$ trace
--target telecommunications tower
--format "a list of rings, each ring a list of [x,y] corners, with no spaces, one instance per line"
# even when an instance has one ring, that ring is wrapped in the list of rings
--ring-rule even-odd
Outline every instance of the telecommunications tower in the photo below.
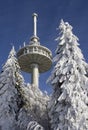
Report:
[[[24,45],[24,47],[23,47],[18,51],[17,55],[19,64],[21,68],[21,70],[27,72],[27,73],[31,73],[31,83],[36,86],[38,87],[39,85],[39,73],[42,73],[47,71],[51,68],[52,62],[52,55],[51,51],[47,48],[43,46],[40,45],[39,38],[37,36],[37,18],[38,16],[35,12],[33,15],[34,27],[34,29],[33,36],[32,36],[28,45]]]

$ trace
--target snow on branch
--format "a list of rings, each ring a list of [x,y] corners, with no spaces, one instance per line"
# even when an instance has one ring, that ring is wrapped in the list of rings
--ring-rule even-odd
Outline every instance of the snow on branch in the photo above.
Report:
[[[35,121],[30,121],[27,127],[27,130],[44,130],[44,128],[39,124]]]

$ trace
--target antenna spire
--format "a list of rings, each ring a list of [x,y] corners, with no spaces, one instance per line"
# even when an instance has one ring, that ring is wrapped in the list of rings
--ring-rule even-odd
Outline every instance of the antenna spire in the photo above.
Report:
[[[37,18],[39,16],[35,13],[33,13],[34,26],[34,32],[33,34],[36,38],[37,36]]]
[[[34,14],[31,16],[33,16],[34,28],[33,36],[31,37],[31,41],[34,41],[31,43],[30,41],[30,45],[31,44],[35,43],[40,44],[38,41],[39,41],[39,39],[37,35],[37,19],[38,15],[36,13],[32,13]]]

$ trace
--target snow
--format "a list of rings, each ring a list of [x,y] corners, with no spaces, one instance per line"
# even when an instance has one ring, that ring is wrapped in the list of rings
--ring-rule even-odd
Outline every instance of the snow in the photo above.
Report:
[[[50,77],[49,77],[48,81],[53,87],[54,91],[51,97],[51,99],[48,106],[49,116],[52,130],[88,130],[88,88],[87,90],[88,78],[87,76],[88,72],[88,64],[86,63],[82,53],[79,47],[78,38],[73,34],[72,29],[73,29],[71,25],[70,26],[68,22],[64,22],[62,19],[59,27],[60,31],[59,36],[56,40],[58,43],[55,53],[56,53],[56,55],[53,59],[53,61],[55,65],[52,72]]]
[[[16,69],[17,68],[13,68],[14,64],[15,64],[14,61],[16,62],[16,59],[14,57],[15,51],[13,47],[10,53],[6,62],[3,67],[3,70],[0,75],[0,126],[1,130],[8,130],[12,129],[15,130],[16,122],[15,117],[16,119],[16,113],[18,110],[18,101],[20,104],[19,96],[17,92],[17,90],[14,85],[15,82],[16,84],[16,80],[14,78],[13,74],[15,73]]]
[[[45,129],[41,126],[35,121],[30,121],[32,122],[29,122],[27,129],[28,130],[34,130],[32,129],[37,130],[43,130]]]

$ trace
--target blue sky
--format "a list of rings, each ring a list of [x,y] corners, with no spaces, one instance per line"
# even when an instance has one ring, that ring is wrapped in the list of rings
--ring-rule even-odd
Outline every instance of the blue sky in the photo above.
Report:
[[[57,44],[54,39],[58,36],[59,32],[55,30],[59,25],[61,19],[70,23],[73,27],[73,31],[76,36],[78,36],[80,45],[80,49],[81,48],[85,58],[88,63],[88,0],[41,0],[0,0],[0,71],[2,67],[2,64],[4,64],[7,58],[13,44],[15,47],[16,51],[18,51],[20,45],[22,46],[24,41],[27,44],[29,44],[30,38],[32,36],[33,32],[33,22],[32,15],[34,12],[38,14],[38,35],[40,38],[41,45],[43,45],[47,47],[52,51],[54,57],[54,52],[56,48]],[[46,85],[46,81],[49,76],[52,69],[52,67],[50,71],[40,75],[40,87],[42,90],[46,90],[49,92],[51,91],[50,86]],[[24,73],[24,77],[26,81],[26,82],[30,82],[30,78],[29,74]]]

